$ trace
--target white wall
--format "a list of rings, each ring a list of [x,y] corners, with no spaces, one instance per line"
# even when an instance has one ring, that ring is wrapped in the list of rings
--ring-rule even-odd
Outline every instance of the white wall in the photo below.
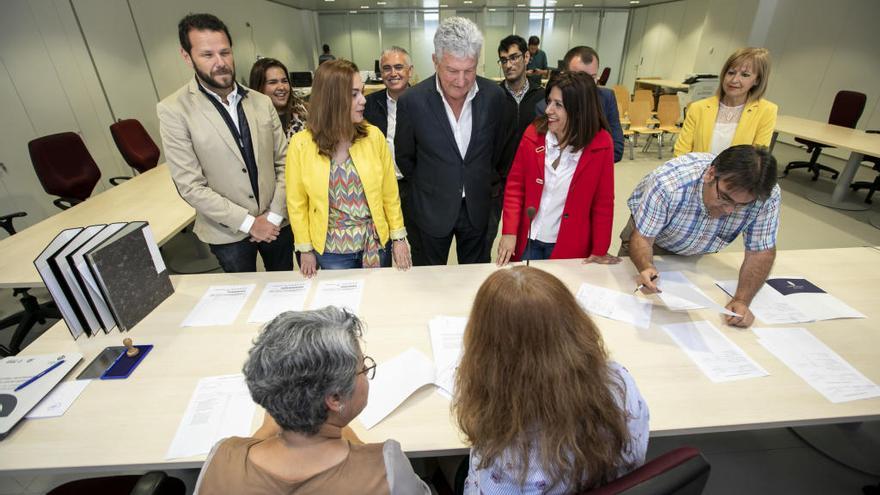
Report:
[[[281,59],[291,70],[313,70],[317,57],[317,17],[313,12],[296,9],[264,0],[72,0],[5,0],[0,3],[0,105],[3,109],[0,121],[0,213],[27,211],[29,216],[15,223],[21,229],[59,211],[51,203],[52,197],[44,193],[33,170],[26,143],[39,136],[66,131],[79,132],[103,175],[95,193],[110,187],[107,178],[132,173],[119,154],[108,130],[114,118],[137,118],[161,147],[155,108],[157,101],[183,85],[193,74],[178,54],[177,21],[189,12],[212,12],[228,25],[233,39],[238,81],[246,81],[257,54]]]

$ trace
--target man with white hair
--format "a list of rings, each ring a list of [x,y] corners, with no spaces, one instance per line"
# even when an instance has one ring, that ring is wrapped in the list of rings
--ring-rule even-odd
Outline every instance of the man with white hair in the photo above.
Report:
[[[491,200],[491,184],[498,171],[501,153],[512,119],[507,117],[503,90],[495,83],[476,74],[483,38],[475,23],[464,18],[450,17],[441,23],[435,34],[433,60],[436,73],[405,92],[397,101],[397,123],[395,137],[396,162],[402,173],[410,182],[412,212],[416,228],[420,230],[421,260],[413,259],[415,264],[441,265],[447,262],[451,241],[455,237],[458,263],[489,262],[489,245],[486,238]]]

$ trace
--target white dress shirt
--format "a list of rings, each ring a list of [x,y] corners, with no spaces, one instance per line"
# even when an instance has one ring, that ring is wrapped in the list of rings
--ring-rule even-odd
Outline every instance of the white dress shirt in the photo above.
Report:
[[[232,92],[227,95],[227,102],[224,102],[222,97],[212,91],[203,85],[202,86],[210,96],[216,99],[226,111],[240,134],[240,128],[237,109],[242,96],[238,90],[237,84],[234,83]],[[238,230],[244,233],[249,233],[256,218],[248,213]],[[266,219],[273,224],[279,226],[283,220],[283,217],[273,212],[269,212]]]
[[[400,171],[396,163],[394,143],[396,124],[396,100],[393,98],[386,91],[387,103],[387,127],[386,138],[391,154],[392,159],[394,163],[395,173],[398,180],[402,179],[403,175]]]
[[[442,99],[449,123],[452,129],[455,140],[461,156],[464,160],[469,145],[473,127],[472,106],[472,101],[476,95],[479,89],[475,81],[468,93],[461,112],[459,118],[457,119],[442,90],[439,81],[439,77],[435,76],[436,88]],[[462,191],[462,197],[465,197],[465,191],[463,186]]]
[[[570,146],[561,151],[556,137],[551,131],[546,133],[545,153],[544,184],[539,208],[532,224],[532,239],[547,243],[556,243],[561,222],[562,215],[572,179],[583,150],[574,153]],[[559,157],[559,164],[555,170],[552,165]]]

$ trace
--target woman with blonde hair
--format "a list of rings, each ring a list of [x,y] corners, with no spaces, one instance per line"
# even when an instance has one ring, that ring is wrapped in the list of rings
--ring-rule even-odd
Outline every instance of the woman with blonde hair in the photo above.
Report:
[[[300,268],[303,276],[312,277],[319,267],[325,269],[367,268],[391,266],[391,256],[399,269],[408,269],[411,265],[393,161],[382,131],[364,121],[365,98],[363,94],[364,84],[355,64],[344,59],[322,63],[316,72],[310,99],[311,113],[305,130],[293,136],[289,145],[286,161],[286,176],[288,212],[295,239],[295,250],[301,253]]]
[[[767,48],[740,48],[728,58],[721,71],[719,86],[714,96],[691,103],[688,107],[686,118],[674,148],[675,156],[693,152],[709,152],[716,155],[731,146],[746,144],[758,146],[769,146],[775,126],[778,106],[764,98],[770,74],[770,57]]]
[[[460,427],[471,444],[469,473],[465,485],[465,494],[520,493],[565,494],[593,488],[621,476],[644,462],[647,447],[649,411],[631,375],[621,365],[609,360],[599,330],[559,279],[538,269],[520,266],[492,273],[478,291],[464,335],[464,348],[456,379],[456,396],[452,407]]]

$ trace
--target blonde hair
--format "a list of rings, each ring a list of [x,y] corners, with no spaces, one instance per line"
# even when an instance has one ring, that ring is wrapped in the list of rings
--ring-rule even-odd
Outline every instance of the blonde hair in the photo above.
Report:
[[[452,406],[459,425],[480,458],[479,468],[486,469],[496,461],[513,457],[520,483],[524,483],[529,467],[530,452],[537,452],[539,465],[550,474],[552,486],[561,483],[576,491],[598,486],[616,477],[624,462],[623,453],[629,441],[625,413],[615,399],[615,392],[623,395],[621,384],[612,378],[601,334],[564,284],[550,273],[520,265],[508,270],[498,270],[488,277],[477,293],[464,335],[464,350],[456,378],[456,396]]]
[[[341,59],[326,62],[320,65],[315,74],[310,97],[310,119],[306,122],[306,126],[321,154],[331,158],[338,143],[350,140],[353,145],[356,140],[367,136],[366,122],[354,124],[351,119],[352,99],[351,93],[354,77],[358,72],[357,66],[351,61]]]
[[[757,101],[763,97],[767,88],[770,72],[770,52],[765,48],[748,47],[739,49],[730,56],[725,63],[719,75],[719,84],[716,94],[719,99],[723,99],[725,95],[723,87],[725,74],[733,67],[738,67],[746,63],[750,63],[756,76],[756,82],[749,91],[747,102]]]

